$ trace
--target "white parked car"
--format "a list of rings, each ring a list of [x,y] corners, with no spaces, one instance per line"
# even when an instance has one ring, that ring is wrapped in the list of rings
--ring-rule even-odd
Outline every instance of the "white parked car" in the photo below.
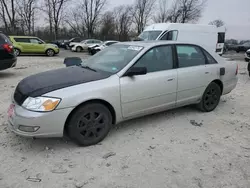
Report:
[[[85,40],[79,43],[74,43],[69,45],[73,46],[71,49],[71,50],[76,52],[87,51],[89,46],[95,45],[99,45],[103,43],[101,40],[91,39],[87,39],[89,40]]]
[[[250,49],[246,51],[245,56],[245,61],[250,62]]]
[[[120,41],[106,41],[101,44],[97,45],[93,45],[88,48],[88,52],[92,55],[93,55],[98,52],[104,49],[109,46],[119,42]]]
[[[73,66],[49,71],[30,76],[20,81],[15,90],[8,112],[9,128],[14,132],[19,135],[31,137],[60,137],[66,134],[73,140],[81,145],[86,146],[96,144],[101,141],[106,137],[113,125],[131,119],[138,117],[187,105],[196,104],[201,111],[209,112],[215,109],[219,103],[221,95],[229,94],[236,86],[237,82],[238,67],[236,63],[231,62],[227,62],[214,52],[211,52],[197,45],[170,41],[147,41],[143,42],[130,42],[118,43],[106,48],[100,52],[84,61],[81,66]]]

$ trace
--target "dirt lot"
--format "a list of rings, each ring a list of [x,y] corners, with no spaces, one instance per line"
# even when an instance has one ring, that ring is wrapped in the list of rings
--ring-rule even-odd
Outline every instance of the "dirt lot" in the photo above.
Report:
[[[42,57],[19,57],[17,68],[0,72],[0,90],[1,94],[0,111],[0,188],[78,188],[82,187],[91,188],[187,188],[250,188],[250,182],[250,80],[246,71],[246,62],[238,61],[240,67],[239,82],[236,89],[231,93],[223,97],[217,109],[210,113],[202,113],[191,107],[187,107],[153,115],[126,122],[114,128],[106,139],[99,145],[83,148],[63,139],[28,139],[17,136],[8,131],[6,112],[9,104],[10,96],[18,82],[23,78],[29,75],[43,71],[63,67],[63,55],[52,58]]]

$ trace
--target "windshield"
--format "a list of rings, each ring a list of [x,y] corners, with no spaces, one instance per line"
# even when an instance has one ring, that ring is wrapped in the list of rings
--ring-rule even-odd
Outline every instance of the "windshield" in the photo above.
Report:
[[[118,72],[126,66],[143,48],[144,47],[139,46],[135,46],[119,44],[115,44],[99,52],[82,63],[83,66],[87,66],[98,71],[99,70],[111,73],[116,73]]]
[[[140,39],[147,40],[156,40],[158,36],[163,32],[159,30],[155,30],[153,31],[146,31],[142,32],[139,36]]]

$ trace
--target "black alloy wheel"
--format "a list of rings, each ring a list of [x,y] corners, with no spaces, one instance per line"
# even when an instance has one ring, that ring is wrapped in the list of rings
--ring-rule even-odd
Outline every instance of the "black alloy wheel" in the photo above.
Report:
[[[209,85],[206,89],[203,95],[202,99],[198,105],[198,108],[202,111],[206,112],[210,112],[214,110],[218,105],[220,100],[222,90],[221,92],[221,90],[219,85],[213,82],[209,84]]]
[[[108,108],[105,106],[101,104],[97,103],[92,103],[85,105],[76,110],[75,112],[70,119],[68,126],[68,133],[70,138],[79,144],[83,146],[88,146],[96,144],[101,141],[106,137],[109,132],[111,127],[112,127],[112,116]]]

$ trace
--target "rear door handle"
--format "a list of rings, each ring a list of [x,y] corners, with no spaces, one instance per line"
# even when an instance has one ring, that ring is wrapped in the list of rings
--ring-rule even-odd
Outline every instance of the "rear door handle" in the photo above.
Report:
[[[173,81],[174,79],[175,78],[171,78],[166,81]]]
[[[205,74],[209,74],[209,72],[205,72]]]

